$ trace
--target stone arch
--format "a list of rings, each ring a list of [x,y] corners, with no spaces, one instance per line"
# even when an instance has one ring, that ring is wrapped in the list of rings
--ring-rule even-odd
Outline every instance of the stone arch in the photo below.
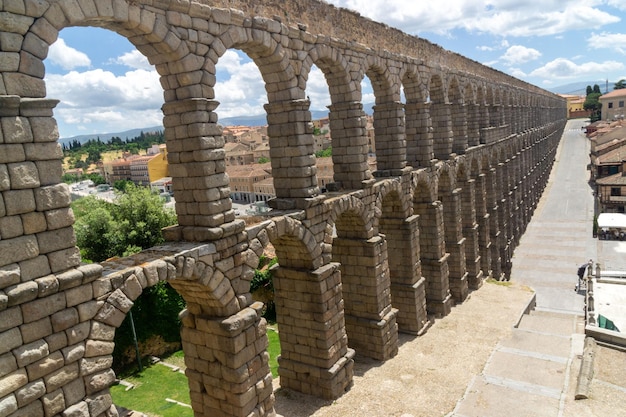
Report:
[[[430,161],[434,158],[433,147],[432,124],[430,116],[430,101],[427,102],[428,96],[428,84],[424,81],[424,77],[415,65],[408,65],[402,69],[400,76],[406,101],[404,106],[405,114],[405,123],[406,151],[407,165],[415,168],[426,167],[430,165]]]
[[[484,210],[481,212],[478,206],[478,198],[481,198],[482,189],[478,180],[472,173],[473,167],[477,162],[475,156],[469,156],[460,162],[456,174],[456,182],[461,188],[461,202],[462,234],[465,240],[465,263],[467,274],[468,290],[476,290],[482,286],[483,274],[481,267],[480,240],[480,230],[479,215],[484,215]]]
[[[296,269],[314,270],[320,266],[319,261],[322,249],[309,230],[303,226],[300,222],[289,216],[283,216],[273,219],[271,224],[266,227],[268,238],[274,245],[279,262],[282,258],[281,266]]]
[[[464,154],[468,147],[468,115],[466,103],[460,82],[456,76],[452,76],[450,79],[448,89],[448,100],[450,109],[451,125],[453,137],[452,152],[458,154]]]
[[[445,242],[443,238],[444,231],[442,203],[436,199],[436,192],[437,188],[436,177],[429,178],[419,172],[412,180],[413,213],[419,216],[420,244],[420,254],[422,269],[422,273],[426,280],[426,299],[428,315],[440,317],[447,315],[450,311],[452,302],[448,279],[449,273],[447,261],[448,257],[445,251]]]
[[[330,128],[333,133],[332,138],[334,177],[335,183],[326,186],[330,189],[361,189],[364,181],[371,180],[372,174],[367,163],[367,154],[368,146],[367,142],[365,114],[363,108],[360,81],[352,77],[349,69],[351,63],[341,53],[338,49],[326,44],[318,44],[311,48],[302,63],[301,79],[305,80],[313,64],[317,65],[323,72],[329,87],[331,102],[329,109]]]
[[[380,233],[384,235],[387,243],[392,307],[398,309],[397,322],[399,331],[412,334],[421,334],[426,330],[428,321],[426,310],[425,280],[422,276],[420,257],[418,216],[412,215],[412,207],[402,198],[404,194],[400,183],[395,181],[387,181],[379,186],[377,194],[376,210],[379,214],[378,219]]]
[[[264,30],[255,28],[249,29],[231,25],[226,31],[215,38],[211,44],[206,56],[205,68],[209,75],[209,80],[215,81],[216,66],[221,56],[229,49],[237,49],[243,51],[257,66],[265,83],[268,102],[265,106],[267,114],[270,157],[275,194],[278,199],[287,199],[295,197],[311,197],[320,193],[315,172],[314,142],[310,125],[309,101],[304,98],[304,89],[298,89],[298,80],[285,48]],[[292,149],[299,149],[301,154],[286,159],[284,144],[292,145]],[[301,187],[292,187],[293,182],[297,182]],[[209,86],[212,93],[213,86]]]
[[[309,230],[297,220],[286,215],[270,220],[258,234],[259,240],[272,242],[279,262],[271,268],[274,286],[274,295],[281,348],[281,358],[278,371],[281,378],[281,387],[326,398],[337,398],[351,384],[354,350],[348,348],[344,314],[343,292],[339,264],[332,262],[322,266],[321,247]]]
[[[443,216],[443,238],[449,273],[448,277],[449,281],[450,291],[455,302],[459,303],[465,300],[468,294],[468,288],[465,251],[465,244],[466,240],[463,235],[462,222],[462,189],[456,182],[456,175],[455,171],[456,167],[451,164],[443,164],[441,169],[438,173],[438,199],[442,202]]]
[[[377,172],[376,176],[382,176],[397,175],[406,165],[405,115],[403,106],[400,100],[400,82],[390,73],[396,69],[388,67],[392,62],[386,62],[379,58],[372,56],[368,56],[365,65],[364,72],[371,82],[375,97],[375,105],[373,109],[373,123],[375,143],[375,148],[368,149],[369,152],[373,151],[376,155]]]
[[[345,315],[346,330],[350,345],[360,355],[379,360],[386,360],[396,355],[398,348],[396,316],[398,310],[391,307],[390,282],[386,239],[373,229],[373,217],[361,200],[347,196],[334,201],[330,224],[335,224],[336,236],[332,241],[332,259],[340,266]]]
[[[435,159],[444,160],[448,160],[453,148],[453,135],[450,108],[448,105],[446,87],[443,75],[436,72],[431,75],[429,86],[429,96],[431,105],[430,110],[431,119],[433,131],[433,151]]]

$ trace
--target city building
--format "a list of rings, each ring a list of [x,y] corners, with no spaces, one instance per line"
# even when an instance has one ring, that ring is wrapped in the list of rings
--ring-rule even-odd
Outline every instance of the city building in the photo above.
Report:
[[[626,89],[618,89],[603,95],[598,98],[602,106],[601,109],[601,116],[602,120],[614,120],[623,119],[626,112],[625,106],[626,98]]]

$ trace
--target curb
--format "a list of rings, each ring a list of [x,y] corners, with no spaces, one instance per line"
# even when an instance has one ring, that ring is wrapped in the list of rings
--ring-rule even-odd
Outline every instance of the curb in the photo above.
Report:
[[[593,378],[594,368],[594,362],[595,350],[597,346],[594,338],[588,336],[585,341],[580,371],[578,377],[577,385],[575,395],[575,400],[587,399],[589,394],[591,383]]]

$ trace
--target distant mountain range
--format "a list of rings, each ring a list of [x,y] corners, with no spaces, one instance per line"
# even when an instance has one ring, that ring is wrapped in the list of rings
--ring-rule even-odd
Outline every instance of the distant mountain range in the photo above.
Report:
[[[600,87],[600,91],[604,93],[612,91],[614,85],[617,81],[603,81],[592,81],[572,83],[552,88],[547,88],[547,90],[557,94],[585,95],[586,95],[586,87],[589,86],[593,87],[596,83]]]
[[[58,139],[61,145],[68,145],[76,140],[82,144],[90,140],[99,138],[103,142],[107,142],[113,137],[118,137],[124,140],[133,138],[138,136],[142,133],[161,131],[165,128],[162,126],[148,127],[133,129],[121,132],[111,133],[101,133],[75,136]],[[262,126],[267,125],[266,114],[259,115],[231,117],[219,119],[218,123],[224,126]],[[328,111],[311,111],[312,120],[316,120],[328,117]],[[366,113],[369,108],[371,115],[371,105],[366,107]]]

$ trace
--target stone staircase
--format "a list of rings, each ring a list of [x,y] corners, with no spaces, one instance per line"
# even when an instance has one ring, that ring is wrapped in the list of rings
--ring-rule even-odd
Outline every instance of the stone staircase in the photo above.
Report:
[[[475,377],[468,387],[465,394],[449,417],[500,417],[504,416],[527,417],[561,417],[566,395],[570,387],[570,372],[578,372],[570,366],[574,357],[582,353],[584,340],[582,332],[582,317],[573,313],[545,310],[533,310],[528,314],[524,314],[509,339],[501,341],[494,350],[481,374]]]

